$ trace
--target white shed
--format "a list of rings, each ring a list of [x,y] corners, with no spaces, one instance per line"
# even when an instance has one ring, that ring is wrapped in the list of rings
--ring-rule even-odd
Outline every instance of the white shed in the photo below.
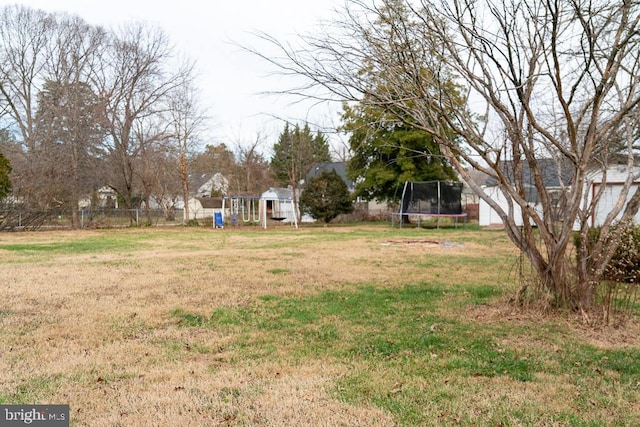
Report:
[[[590,226],[596,226],[601,225],[620,197],[624,184],[629,172],[633,173],[634,181],[627,197],[627,201],[632,197],[640,184],[640,166],[633,167],[632,171],[629,171],[625,165],[617,165],[612,167],[607,171],[606,182],[603,184],[603,172],[596,173],[591,180],[591,184],[588,189],[589,202],[604,184],[604,191],[597,205]],[[635,215],[634,222],[640,225],[640,212]],[[621,216],[621,211],[617,218]]]
[[[558,166],[555,160],[549,159],[539,159],[537,162],[537,172],[541,174],[547,193],[561,193],[564,189],[571,181],[572,173],[569,168],[563,168],[560,172]],[[527,203],[542,215],[542,209],[539,202],[539,195],[535,186],[532,172],[526,163],[522,165],[522,167],[520,179],[525,187]],[[483,186],[485,193],[506,212],[508,212],[509,206],[507,199],[500,190],[495,180],[490,178],[485,181]],[[484,226],[498,224],[502,224],[502,220],[494,209],[490,207],[488,203],[481,199],[479,202],[479,225]],[[522,212],[520,206],[514,203],[512,214],[518,227],[522,225]],[[508,176],[515,175],[513,162],[509,161],[505,161],[502,166],[504,173]],[[515,181],[513,177],[510,178]]]
[[[193,197],[188,200],[189,212],[189,218],[185,218],[185,222],[192,219],[200,220],[208,218],[213,218],[216,212],[222,212],[222,198],[206,197]]]
[[[297,204],[300,198],[300,190],[297,191],[296,203],[294,206],[293,190],[290,188],[268,188],[270,189],[261,194],[261,198],[264,202],[266,207],[266,216],[268,218],[286,223],[296,223],[299,215],[299,208]],[[302,215],[301,222],[314,222],[313,218],[308,215]]]

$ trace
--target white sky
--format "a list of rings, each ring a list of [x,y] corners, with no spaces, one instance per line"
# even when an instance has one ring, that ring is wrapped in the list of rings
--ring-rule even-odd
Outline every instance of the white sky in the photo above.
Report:
[[[212,143],[225,143],[230,146],[245,145],[254,142],[259,134],[266,138],[262,151],[268,151],[284,126],[282,118],[298,123],[307,120],[311,123],[329,127],[337,125],[339,117],[336,109],[327,106],[309,107],[283,97],[263,96],[262,92],[284,88],[287,84],[269,73],[275,70],[264,61],[238,48],[231,41],[247,45],[258,45],[258,40],[249,33],[256,30],[270,34],[280,40],[292,40],[296,35],[309,33],[323,19],[334,17],[333,9],[341,4],[339,0],[173,0],[0,0],[0,6],[17,3],[28,7],[50,11],[62,11],[78,15],[89,23],[112,27],[132,21],[144,21],[162,28],[168,34],[178,53],[196,62],[202,104],[212,118]]]

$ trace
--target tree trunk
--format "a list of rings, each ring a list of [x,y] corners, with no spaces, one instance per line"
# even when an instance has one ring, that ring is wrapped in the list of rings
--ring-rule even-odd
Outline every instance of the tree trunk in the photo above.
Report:
[[[186,154],[181,150],[180,157],[180,175],[182,183],[182,188],[184,204],[184,217],[185,225],[189,223],[190,218],[189,205],[189,191],[188,174],[186,158]]]

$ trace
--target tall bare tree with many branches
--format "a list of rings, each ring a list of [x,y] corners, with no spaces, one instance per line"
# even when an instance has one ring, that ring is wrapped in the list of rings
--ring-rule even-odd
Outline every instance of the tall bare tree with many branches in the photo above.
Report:
[[[174,53],[166,35],[162,30],[143,23],[133,23],[122,27],[114,36],[106,51],[102,69],[94,74],[94,81],[105,100],[105,115],[109,124],[109,136],[106,145],[113,173],[110,185],[117,192],[124,203],[124,207],[130,209],[136,206],[136,201],[140,199],[140,171],[143,161],[141,157],[145,144],[150,144],[162,139],[167,130],[161,123],[163,114],[169,110],[169,102],[172,93],[186,81],[188,81],[193,69],[191,63],[179,64],[175,69],[171,67]]]
[[[640,191],[634,190],[634,148],[639,120],[640,80],[640,2],[625,0],[603,1],[562,0],[544,1],[516,0],[426,0],[416,1],[394,0],[369,1],[351,0],[325,33],[301,37],[300,45],[285,44],[263,33],[258,38],[280,48],[282,57],[264,57],[285,74],[306,77],[305,84],[291,89],[290,93],[345,102],[368,103],[433,136],[450,162],[473,190],[499,214],[512,241],[530,261],[540,282],[559,305],[584,310],[593,307],[596,288],[617,245],[624,226],[632,221],[640,204]],[[606,186],[587,197],[592,177],[599,172],[605,177],[615,157],[627,175],[619,199],[601,226],[602,231],[593,251],[587,251],[586,240],[591,218]],[[492,178],[508,203],[505,209],[469,177],[469,165]],[[563,191],[553,194],[545,187],[542,158],[552,160]],[[527,197],[533,189],[538,195],[540,209],[536,209]],[[581,243],[572,255],[574,228],[581,235]],[[462,109],[459,104],[459,96],[467,97]],[[562,216],[554,215],[562,205]],[[248,48],[259,56],[258,49]]]
[[[205,117],[197,102],[196,90],[191,82],[186,81],[174,91],[169,100],[169,121],[171,125],[172,132],[172,139],[178,155],[178,167],[180,180],[182,188],[182,195],[184,202],[184,220],[190,218],[189,207],[189,182],[188,157],[198,141],[199,134],[202,130],[205,121]]]
[[[18,6],[9,6],[0,10],[0,63],[0,99],[4,109],[4,124],[16,138],[9,153],[15,165],[16,186],[14,190],[14,200],[20,200],[30,208],[42,209],[57,208],[71,209],[74,227],[78,225],[77,210],[82,190],[95,184],[95,164],[90,164],[96,155],[95,148],[101,141],[103,123],[98,105],[100,101],[88,83],[88,78],[94,67],[106,35],[102,28],[90,26],[79,17],[59,13],[51,14]]]

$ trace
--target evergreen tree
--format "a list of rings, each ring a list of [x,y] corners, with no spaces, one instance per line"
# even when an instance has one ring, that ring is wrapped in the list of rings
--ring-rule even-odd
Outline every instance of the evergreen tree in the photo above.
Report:
[[[0,199],[5,198],[11,191],[12,185],[10,180],[9,175],[12,169],[9,161],[0,151]]]
[[[348,164],[348,175],[356,184],[356,195],[368,200],[397,201],[401,196],[401,189],[406,181],[458,180],[453,167],[443,154],[439,143],[432,134],[427,133],[405,110],[377,101],[388,96],[397,100],[412,96],[412,80],[402,81],[395,87],[388,84],[399,71],[392,66],[380,68],[376,63],[381,57],[373,57],[364,61],[361,76],[366,79],[369,90],[357,104],[345,105],[342,129],[350,134],[349,143],[353,155]],[[396,47],[399,52],[415,52],[419,50],[424,60],[415,70],[425,83],[425,90],[443,92],[453,105],[463,106],[465,100],[460,96],[461,88],[454,83],[454,78],[443,72],[438,62],[429,58],[437,58],[437,52],[420,50],[424,40],[398,33],[396,26],[399,21],[403,22],[408,31],[418,24],[407,18],[412,11],[403,0],[388,0],[381,5],[376,22],[379,34],[385,42]],[[452,143],[456,145],[456,136],[443,119],[439,125]],[[430,105],[423,105],[419,108],[429,109]]]
[[[439,144],[427,133],[396,119],[392,120],[379,109],[358,105],[351,107],[345,107],[343,117],[343,130],[350,133],[349,144],[353,155],[348,164],[348,175],[356,184],[356,195],[368,200],[397,201],[401,195],[402,186],[407,181],[458,180],[456,173],[441,152]]]
[[[285,127],[273,149],[274,153],[271,159],[271,165],[277,181],[280,185],[284,186],[291,185],[294,189],[299,182],[303,179],[308,171],[313,165],[331,161],[328,142],[325,136],[318,131],[314,135],[307,123],[301,128],[298,124],[292,129],[288,123]]]
[[[353,212],[354,208],[351,196],[345,183],[335,170],[324,171],[319,175],[309,180],[300,198],[300,208],[302,212],[310,214],[315,219],[320,219],[328,223],[340,214]]]
[[[101,98],[94,92],[89,84],[82,82],[74,82],[70,83],[47,80],[38,95],[38,108],[36,112],[37,136],[36,141],[37,147],[38,173],[43,177],[41,199],[49,206],[63,206],[72,211],[72,220],[74,227],[79,226],[78,208],[80,199],[91,192],[99,179],[96,166],[101,152],[101,145],[106,134],[105,122],[101,112],[103,105]]]

